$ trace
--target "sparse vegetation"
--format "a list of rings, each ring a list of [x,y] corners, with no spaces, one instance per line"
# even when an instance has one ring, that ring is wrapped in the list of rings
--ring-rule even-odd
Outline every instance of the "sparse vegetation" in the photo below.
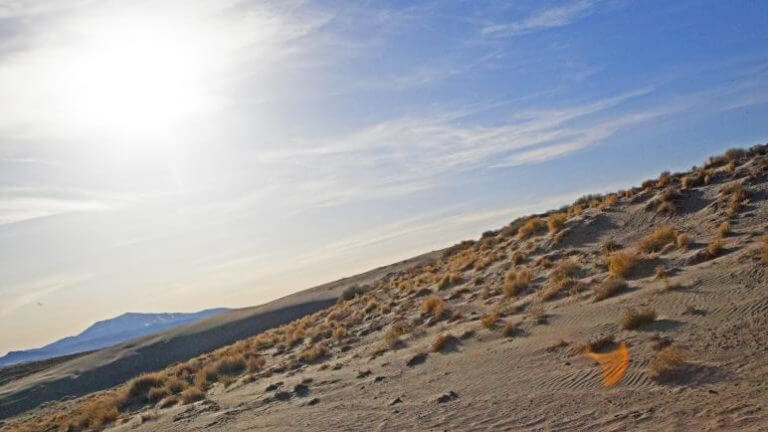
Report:
[[[716,257],[720,255],[725,246],[725,242],[721,239],[717,239],[709,243],[706,250],[708,255],[711,257]]]
[[[510,321],[506,322],[503,328],[502,333],[504,336],[509,337],[513,336],[517,334],[519,330],[519,326],[520,322],[518,321],[512,322],[514,321]]]
[[[627,308],[619,323],[623,329],[629,330],[634,329],[653,322],[656,318],[657,314],[655,310],[651,308]]]
[[[627,286],[626,282],[622,279],[618,278],[608,278],[601,283],[594,291],[594,301],[600,301],[613,296],[622,292],[626,290]]]
[[[540,234],[547,227],[547,223],[543,219],[536,217],[530,219],[518,229],[518,236],[522,239],[526,239],[533,236]]]
[[[486,314],[481,317],[481,322],[483,326],[489,329],[493,328],[498,321],[500,317],[499,311],[495,309],[494,310]]]
[[[611,254],[608,259],[609,269],[610,272],[613,276],[621,278],[626,277],[631,271],[637,259],[635,255],[625,251],[619,251]]]
[[[658,351],[648,368],[648,374],[650,378],[659,381],[665,381],[673,378],[675,374],[681,370],[686,363],[687,354],[681,349],[674,346],[668,346]]]
[[[457,339],[454,335],[439,333],[433,340],[431,346],[433,352],[439,352],[443,350],[449,343],[453,343],[457,341]]]
[[[727,221],[719,225],[718,229],[718,233],[720,237],[726,237],[730,234],[731,230],[731,226],[729,222]]]
[[[554,234],[561,230],[568,218],[567,214],[563,213],[554,213],[549,215],[547,219],[547,223],[548,231],[552,234]]]
[[[689,245],[691,241],[690,237],[686,234],[682,233],[677,235],[676,240],[676,246],[681,249],[686,249]]]
[[[505,275],[504,292],[505,297],[513,297],[518,295],[523,289],[527,288],[531,281],[533,276],[532,271],[525,269],[518,272],[510,271]]]
[[[426,314],[430,314],[437,318],[441,318],[445,312],[445,304],[443,300],[439,297],[435,296],[429,296],[422,301],[421,308],[422,313]]]
[[[641,239],[638,245],[638,249],[643,252],[648,253],[660,251],[662,248],[668,244],[673,244],[677,242],[677,234],[674,228],[671,226],[666,225],[658,228],[646,236]]]

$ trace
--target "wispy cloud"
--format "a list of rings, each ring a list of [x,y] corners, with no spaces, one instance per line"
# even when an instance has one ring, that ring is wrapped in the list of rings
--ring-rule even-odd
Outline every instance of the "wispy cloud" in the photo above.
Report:
[[[482,33],[489,36],[502,37],[515,36],[540,30],[566,26],[590,13],[594,5],[594,1],[590,0],[578,0],[560,6],[538,11],[521,20],[507,23],[496,24],[488,25],[482,28]]]

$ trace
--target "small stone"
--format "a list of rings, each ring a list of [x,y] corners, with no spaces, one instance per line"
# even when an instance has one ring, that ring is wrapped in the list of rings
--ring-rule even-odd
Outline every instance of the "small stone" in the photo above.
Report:
[[[281,381],[269,385],[267,386],[265,391],[267,391],[268,392],[277,390],[279,387],[283,385],[283,382]]]
[[[365,370],[363,371],[359,371],[357,377],[359,379],[367,377],[371,375],[372,374],[371,370]]]
[[[396,398],[391,401],[390,400],[389,406],[391,406],[402,403],[402,399],[400,397],[396,397]]]
[[[456,399],[460,396],[452,390],[448,392],[441,395],[437,398],[437,402],[440,403],[445,403]]]
[[[309,388],[307,385],[303,384],[298,384],[294,386],[294,393],[298,396],[306,396],[309,392]]]
[[[292,397],[292,393],[285,391],[280,391],[275,393],[275,399],[278,400],[283,401],[288,400]]]
[[[317,404],[321,401],[317,398],[312,398],[307,404],[307,405],[312,406]]]

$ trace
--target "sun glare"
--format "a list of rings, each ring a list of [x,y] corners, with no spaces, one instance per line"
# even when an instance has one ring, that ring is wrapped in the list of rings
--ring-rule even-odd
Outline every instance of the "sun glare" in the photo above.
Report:
[[[65,89],[63,96],[63,119],[67,126],[83,131],[130,137],[155,133],[172,128],[185,118],[204,112],[213,106],[207,92],[214,78],[209,72],[215,59],[210,57],[209,42],[199,29],[157,18],[124,16],[100,18],[80,31],[80,36],[70,51],[71,55],[58,72]]]

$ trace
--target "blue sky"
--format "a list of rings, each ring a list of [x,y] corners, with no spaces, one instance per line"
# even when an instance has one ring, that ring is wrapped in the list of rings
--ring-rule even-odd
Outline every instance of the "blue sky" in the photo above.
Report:
[[[561,206],[585,193],[604,192],[636,184],[666,169],[684,170],[727,148],[768,142],[768,3],[751,1],[610,1],[606,0],[375,2],[204,0],[174,1],[15,0],[0,2],[0,262],[0,351],[30,347],[73,333],[93,322],[127,311],[183,311],[218,306],[250,306],[317,284],[471,238],[523,214]]]

